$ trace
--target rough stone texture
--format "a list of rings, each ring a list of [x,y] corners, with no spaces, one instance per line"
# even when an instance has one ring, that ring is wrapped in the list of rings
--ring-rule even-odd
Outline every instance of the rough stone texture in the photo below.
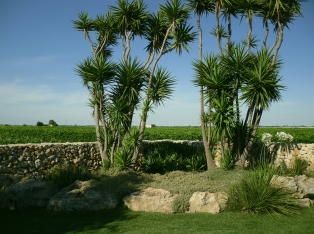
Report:
[[[176,194],[172,194],[168,191],[161,189],[155,189],[150,187],[141,191],[138,191],[131,194],[123,199],[125,205],[130,209],[134,211],[158,212],[167,213],[173,213],[174,211],[173,207],[173,203],[175,199],[178,195]]]
[[[101,169],[101,159],[98,148],[96,143],[45,143],[43,144],[28,144],[6,145],[0,145],[0,190],[3,190],[14,184],[18,183],[21,179],[26,177],[33,178],[37,180],[42,180],[48,170],[56,166],[64,163],[68,163],[84,167],[91,171]]]
[[[308,178],[308,177],[304,175],[299,175],[301,176],[296,176],[295,179],[297,181],[299,188],[299,192],[303,194],[305,198],[306,197],[313,197],[314,195],[314,178]]]
[[[292,192],[294,197],[297,199],[299,204],[304,207],[308,207],[312,206],[313,202],[309,199],[314,199],[314,178],[308,178],[307,176],[303,175],[292,177],[288,177],[274,175],[270,183],[274,185],[281,188],[286,189]]]
[[[227,194],[218,192],[219,193],[201,192],[194,192],[192,196],[189,201],[190,207],[190,212],[194,213],[195,212],[203,212],[215,214],[220,212],[226,209],[226,205],[228,198]]]
[[[313,204],[312,200],[311,200],[308,198],[301,198],[303,199],[299,199],[297,200],[300,206],[303,207],[311,207]]]
[[[2,207],[7,207],[11,209],[19,209],[31,207],[46,207],[51,196],[55,195],[58,191],[57,187],[53,185],[46,182],[37,181],[33,179],[29,179],[18,183],[14,185],[0,194],[1,198],[0,197]]]
[[[105,193],[100,191],[96,191],[92,189],[91,181],[75,181],[73,184],[63,189],[58,193],[52,197],[51,197],[47,206],[47,210],[64,211],[89,210],[93,210],[112,209],[116,207],[118,203],[117,198],[111,194]]]
[[[96,141],[89,143],[54,143],[32,144],[0,145],[0,191],[5,189],[14,184],[18,183],[21,179],[26,177],[33,178],[37,180],[42,180],[48,170],[56,166],[64,163],[68,163],[84,167],[91,171],[95,171],[101,168],[101,159]],[[278,143],[269,143],[267,146],[270,154],[275,155],[274,161],[277,165],[283,162],[289,167],[295,158],[298,157],[308,161],[309,169],[314,170],[314,144],[301,144],[281,145]],[[193,147],[203,147],[203,141],[184,141],[160,140],[158,141],[144,141],[142,146],[144,149],[147,145],[162,142],[172,142],[176,144],[184,144]],[[220,145],[219,142],[215,148],[217,153],[215,161],[218,167],[220,167],[219,156],[220,158]],[[259,157],[263,144],[256,144],[254,151],[258,158]]]
[[[296,182],[294,177],[287,177],[275,175],[271,180],[271,182],[270,182],[272,185],[284,188],[294,193],[298,191],[298,187],[297,182]]]

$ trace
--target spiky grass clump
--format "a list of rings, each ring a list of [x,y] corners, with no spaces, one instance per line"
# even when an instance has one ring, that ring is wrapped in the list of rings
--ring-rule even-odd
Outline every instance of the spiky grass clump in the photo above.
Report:
[[[305,174],[306,171],[308,166],[308,162],[305,160],[301,158],[295,158],[293,162],[291,167],[291,171],[293,175],[301,175]]]
[[[298,214],[299,207],[296,201],[290,192],[281,188],[277,187],[271,185],[271,180],[274,175],[278,174],[278,169],[267,165],[262,165],[252,170],[243,178],[237,183],[230,188],[229,195],[228,208],[232,210],[241,211],[256,214],[263,214],[267,213],[273,215],[278,216],[282,215],[287,216]]]
[[[77,180],[82,180],[80,181],[89,180],[93,178],[93,176],[87,170],[79,166],[71,165],[67,164],[63,164],[63,165],[58,166],[48,171],[45,177],[45,180],[49,182],[57,185],[59,189],[61,189],[70,185],[76,181]]]

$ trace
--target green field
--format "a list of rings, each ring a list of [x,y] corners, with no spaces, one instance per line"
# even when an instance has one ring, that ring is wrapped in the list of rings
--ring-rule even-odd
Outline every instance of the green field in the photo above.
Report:
[[[71,142],[96,142],[95,129],[93,126],[60,126],[54,127],[44,126],[40,127],[36,126],[0,126],[0,144],[38,143],[53,143],[60,142],[58,143]],[[157,127],[155,128],[149,128],[145,130],[144,140],[159,140],[163,139],[180,140],[202,140],[200,127]],[[287,128],[263,127],[259,129],[257,136],[257,140],[261,139],[262,134],[266,132],[274,135],[278,132],[282,131],[288,133],[294,137],[294,142],[299,143],[314,143],[314,128]]]

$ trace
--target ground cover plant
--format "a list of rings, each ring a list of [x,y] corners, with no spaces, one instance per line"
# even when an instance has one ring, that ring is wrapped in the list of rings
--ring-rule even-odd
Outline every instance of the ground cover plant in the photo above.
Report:
[[[0,144],[13,144],[36,143],[49,143],[82,142],[96,142],[95,128],[91,126],[60,126],[56,127],[44,126],[40,127],[34,126],[0,126]],[[179,140],[202,140],[201,131],[200,127],[195,126],[191,127],[158,127],[145,129],[144,140],[160,140],[164,139]],[[288,133],[294,137],[293,141],[296,143],[314,143],[314,128],[300,128],[264,127],[260,127],[257,133],[257,137],[256,141],[261,141],[263,133],[270,133],[275,136],[277,132],[284,132]]]

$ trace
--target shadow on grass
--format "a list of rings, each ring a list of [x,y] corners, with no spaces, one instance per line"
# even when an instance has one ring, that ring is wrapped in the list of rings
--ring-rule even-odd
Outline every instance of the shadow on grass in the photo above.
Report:
[[[101,229],[105,229],[115,234],[119,222],[136,218],[137,214],[135,213],[129,213],[126,208],[120,206],[116,209],[96,211],[74,211],[76,212],[49,211],[44,208],[33,208],[21,210],[0,209],[0,222],[1,232],[6,234],[15,233],[21,233],[25,234],[32,233],[56,233],[60,234],[65,233],[77,233],[82,232],[91,233],[96,232]],[[115,221],[115,225],[111,223]]]
[[[94,233],[101,229],[104,229],[111,233],[116,233],[117,223],[137,218],[138,214],[130,211],[125,207],[124,207],[122,199],[129,194],[140,189],[144,185],[152,181],[151,178],[142,174],[130,171],[116,173],[114,172],[103,174],[105,175],[99,177],[97,182],[92,187],[93,190],[101,190],[110,193],[115,194],[119,202],[117,209],[94,211],[49,211],[45,208],[30,208],[18,210],[0,209],[0,233],[10,234],[11,233],[61,233]]]

